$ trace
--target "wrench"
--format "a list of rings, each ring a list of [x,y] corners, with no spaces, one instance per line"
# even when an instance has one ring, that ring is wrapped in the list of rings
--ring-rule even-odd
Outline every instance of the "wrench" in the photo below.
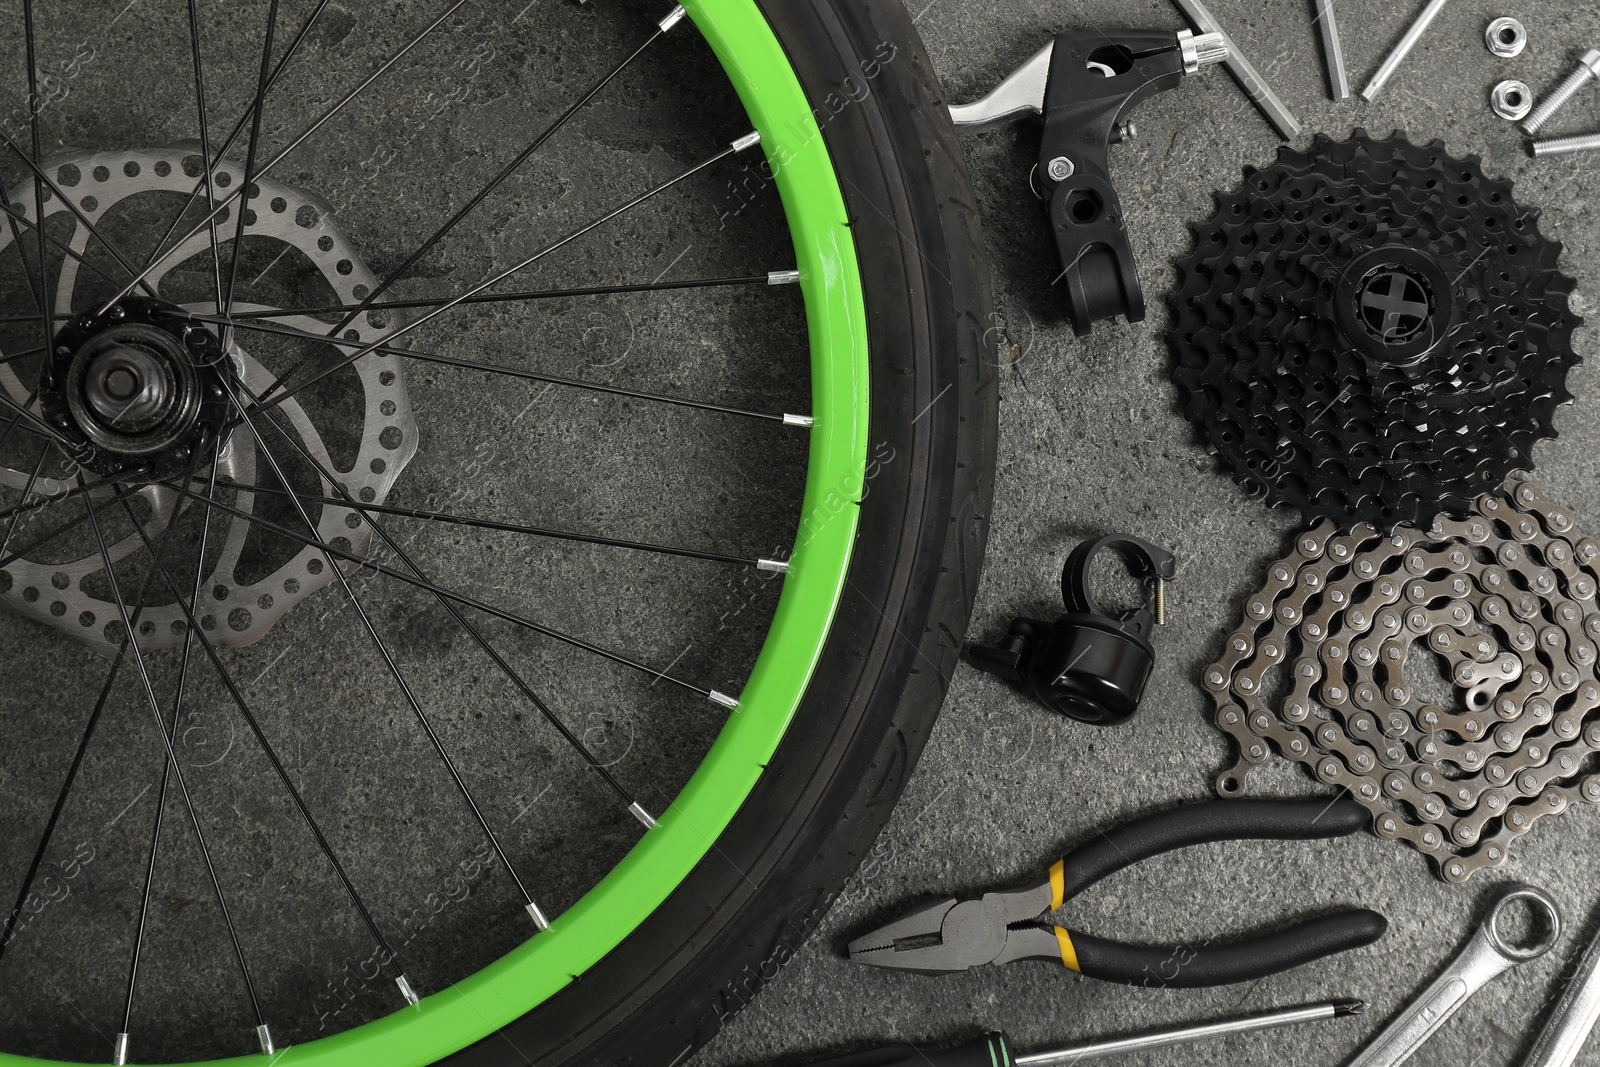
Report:
[[[1435,980],[1350,1063],[1348,1067],[1396,1067],[1417,1051],[1474,993],[1504,971],[1545,954],[1560,938],[1562,922],[1558,904],[1544,891],[1528,885],[1515,885],[1498,898],[1473,937]],[[1503,911],[1515,900],[1527,900],[1547,915],[1548,931],[1537,943],[1520,948],[1506,942],[1497,928]]]
[[[1583,954],[1559,1001],[1525,1062],[1523,1067],[1572,1067],[1600,1017],[1600,936],[1596,936]]]

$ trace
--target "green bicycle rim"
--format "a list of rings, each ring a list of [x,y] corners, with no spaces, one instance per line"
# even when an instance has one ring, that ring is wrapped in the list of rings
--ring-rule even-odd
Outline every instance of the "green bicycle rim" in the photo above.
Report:
[[[702,764],[656,824],[594,890],[542,932],[484,969],[412,1007],[343,1033],[279,1051],[270,1062],[285,1067],[383,1064],[387,1067],[422,1067],[473,1044],[543,1003],[613,950],[653,912],[702,860],[747,798],[793,720],[832,626],[853,551],[867,452],[869,386],[865,310],[859,268],[840,185],[814,114],[787,56],[754,0],[683,0],[683,6],[719,59],[758,132],[789,223],[805,298],[812,366],[813,417],[806,489],[790,565],[770,630],[735,710]],[[47,1061],[0,1053],[0,1067],[42,1067]],[[260,1054],[215,1062],[260,1065]]]

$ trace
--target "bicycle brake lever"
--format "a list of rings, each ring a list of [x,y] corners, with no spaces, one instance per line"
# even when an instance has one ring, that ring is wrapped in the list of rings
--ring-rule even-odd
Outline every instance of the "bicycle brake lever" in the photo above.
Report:
[[[1109,177],[1109,146],[1133,136],[1134,128],[1123,117],[1147,97],[1176,87],[1186,75],[1228,58],[1226,39],[1219,33],[1197,35],[1184,31],[1073,31],[1059,35],[977,102],[948,108],[954,124],[985,131],[1030,116],[1041,116],[1044,126],[1036,172],[1057,245],[1061,271],[1056,280],[1066,283],[1070,318],[1078,336],[1088,335],[1094,322],[1121,313],[1130,323],[1144,319],[1145,303],[1119,199]]]

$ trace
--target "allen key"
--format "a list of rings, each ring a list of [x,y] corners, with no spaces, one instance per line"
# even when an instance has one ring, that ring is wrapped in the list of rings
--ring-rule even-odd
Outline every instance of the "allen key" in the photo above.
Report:
[[[1228,70],[1250,99],[1285,140],[1291,140],[1299,134],[1302,126],[1252,64],[1241,55],[1235,43],[1200,0],[1173,0],[1200,33],[1220,33],[1228,46],[1228,55],[1224,62]]]
[[[1315,0],[1316,15],[1315,20],[1321,37],[1328,73],[1331,99],[1338,101],[1347,99],[1351,92],[1334,11],[1334,0]]]

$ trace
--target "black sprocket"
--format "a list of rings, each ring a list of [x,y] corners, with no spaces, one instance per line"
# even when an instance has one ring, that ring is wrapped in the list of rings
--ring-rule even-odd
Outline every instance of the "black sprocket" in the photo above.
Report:
[[[1399,134],[1377,141],[1358,129],[1348,142],[1317,136],[1308,155],[1281,148],[1275,166],[1246,169],[1243,190],[1218,196],[1214,218],[1195,227],[1196,251],[1180,263],[1170,340],[1187,415],[1242,486],[1273,504],[1292,504],[1311,516],[1388,524],[1429,519],[1441,509],[1464,509],[1516,469],[1530,469],[1533,443],[1556,436],[1552,413],[1571,398],[1565,379],[1577,361],[1570,338],[1581,320],[1568,309],[1575,282],[1557,269],[1561,245],[1538,234],[1536,213],[1515,204],[1510,183],[1485,177],[1478,157],[1452,158],[1440,142],[1418,147]]]

